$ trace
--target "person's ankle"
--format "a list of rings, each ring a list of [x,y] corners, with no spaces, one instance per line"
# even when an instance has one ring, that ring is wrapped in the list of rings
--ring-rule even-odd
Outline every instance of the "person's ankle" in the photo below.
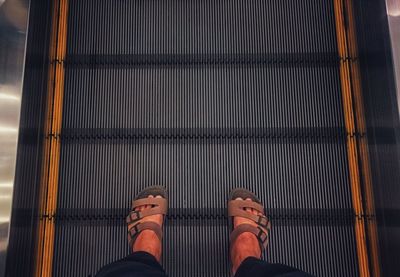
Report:
[[[135,252],[143,251],[148,253],[155,257],[157,261],[160,261],[161,257],[161,243],[159,239],[155,233],[153,231],[149,230],[143,230],[138,236],[133,246],[132,251]]]
[[[261,253],[258,241],[254,234],[248,233],[243,233],[237,238],[235,242],[232,246],[231,253],[232,266],[232,270],[234,274],[245,259],[249,257],[253,257],[258,259],[261,257]]]

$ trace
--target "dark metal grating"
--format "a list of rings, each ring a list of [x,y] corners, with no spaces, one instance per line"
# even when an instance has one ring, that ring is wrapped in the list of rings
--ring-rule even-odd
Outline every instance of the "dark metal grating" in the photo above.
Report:
[[[70,0],[67,57],[64,62],[66,67],[62,134],[53,134],[62,140],[55,243],[54,276],[85,276],[95,273],[102,265],[128,254],[123,221],[133,196],[144,187],[155,184],[164,185],[169,189],[171,211],[167,219],[163,263],[170,276],[229,276],[228,229],[225,207],[229,190],[236,186],[246,187],[257,193],[265,204],[273,225],[270,246],[265,255],[266,260],[292,265],[319,276],[353,276],[358,274],[345,139],[347,135],[344,128],[332,1],[319,0],[229,1],[152,1]]]

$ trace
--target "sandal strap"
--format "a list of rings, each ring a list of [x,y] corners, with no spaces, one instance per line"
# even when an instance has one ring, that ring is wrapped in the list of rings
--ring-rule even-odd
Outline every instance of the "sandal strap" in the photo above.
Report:
[[[151,198],[147,197],[145,198],[137,199],[132,201],[132,209],[134,209],[140,206],[149,205],[155,206],[159,206],[160,207],[166,211],[167,209],[168,203],[167,199],[163,198]]]
[[[167,200],[163,198],[144,198],[142,199],[134,200],[132,205],[132,209],[130,213],[128,215],[126,219],[126,223],[129,225],[137,222],[143,218],[147,216],[162,214],[163,216],[167,214],[168,204]],[[140,206],[144,206],[145,205],[153,205],[154,207],[140,211],[139,210],[135,211],[135,207],[136,208]]]
[[[153,230],[161,242],[162,238],[162,229],[160,225],[154,222],[147,221],[145,222],[140,222],[132,226],[128,231],[128,241],[130,248],[131,249],[139,233],[144,230]]]
[[[241,200],[236,199],[234,200],[230,200],[228,204],[228,213],[229,211],[230,210],[239,209],[243,210],[245,208],[251,208],[257,210],[258,212],[263,213],[264,211],[264,207],[260,204],[253,201]]]
[[[258,240],[259,241],[261,250],[266,248],[268,244],[269,240],[270,223],[266,229],[268,231],[266,231],[260,227],[256,227],[252,225],[244,223],[239,225],[231,232],[230,239],[230,245],[234,245],[233,244],[240,235],[245,232],[249,232],[255,235]]]
[[[269,240],[269,233],[271,228],[271,224],[268,218],[263,214],[257,215],[250,213],[245,210],[247,208],[252,208],[260,213],[264,213],[264,207],[259,203],[253,201],[239,200],[230,200],[228,203],[228,215],[233,218],[237,216],[245,218],[254,222],[258,225],[256,226],[246,223],[241,224],[234,228],[230,236],[230,245],[232,245],[236,240],[238,236],[245,232],[249,232],[255,235],[259,242],[261,250],[267,247]]]
[[[256,210],[262,214],[264,209],[263,206],[257,203],[251,201],[241,200],[231,200],[228,204],[228,215],[232,217],[238,216],[241,217],[251,220],[256,223],[260,226],[264,228],[267,228],[270,223],[268,219],[265,215],[256,215],[252,213],[250,213],[244,210],[246,208],[252,208]]]

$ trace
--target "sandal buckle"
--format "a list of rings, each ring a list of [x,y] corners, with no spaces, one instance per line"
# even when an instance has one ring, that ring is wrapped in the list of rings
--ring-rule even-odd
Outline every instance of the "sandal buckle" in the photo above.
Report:
[[[267,241],[268,237],[267,233],[259,227],[258,226],[259,232],[257,236],[260,240],[262,243],[263,244]]]
[[[140,219],[141,219],[140,214],[140,212],[138,211],[131,211],[129,215],[131,222],[129,223],[135,222]]]
[[[259,216],[257,223],[259,225],[265,228],[268,226],[269,220],[268,221],[267,217],[263,216]]]

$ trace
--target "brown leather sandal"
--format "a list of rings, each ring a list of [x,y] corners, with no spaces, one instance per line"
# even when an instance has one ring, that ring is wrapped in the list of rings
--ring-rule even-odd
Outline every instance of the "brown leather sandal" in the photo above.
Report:
[[[128,224],[128,242],[131,250],[137,237],[140,232],[147,229],[154,231],[160,240],[162,240],[162,227],[158,224],[154,222],[140,222],[144,217],[158,214],[162,214],[164,217],[164,219],[168,209],[168,204],[167,193],[164,187],[157,186],[153,186],[145,189],[140,192],[132,202],[132,209],[126,219],[126,223]],[[136,208],[145,205],[152,205],[152,208],[147,209],[140,211],[135,211]],[[158,196],[159,194],[163,198],[148,198],[149,195]]]
[[[230,245],[232,246],[238,237],[240,235],[245,232],[249,232],[254,234],[257,238],[260,244],[261,253],[267,246],[269,241],[269,233],[271,228],[271,224],[268,218],[264,214],[264,208],[262,205],[260,200],[253,193],[248,190],[242,188],[238,188],[232,190],[230,194],[228,205],[228,216],[232,219],[230,220],[231,226]],[[252,225],[244,223],[239,225],[233,229],[233,217],[235,217],[237,216],[249,219],[256,223],[258,226],[256,227]],[[243,209],[250,208],[254,209],[263,214],[264,215],[256,215],[248,212]],[[239,200],[235,200],[238,198],[246,199],[249,198],[253,201]]]

